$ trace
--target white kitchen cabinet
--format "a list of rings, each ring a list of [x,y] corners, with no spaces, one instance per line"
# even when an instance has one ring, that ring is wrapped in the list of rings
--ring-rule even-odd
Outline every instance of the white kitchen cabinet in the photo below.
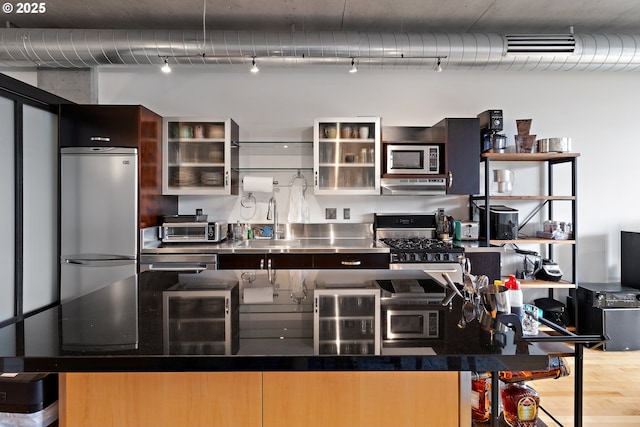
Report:
[[[321,118],[315,119],[313,132],[314,138],[314,189],[316,195],[340,194],[347,195],[375,195],[380,194],[380,117],[352,117],[350,118]]]
[[[171,117],[163,119],[163,194],[180,195],[221,195],[238,194],[238,148],[237,143],[239,135],[238,125],[231,119],[220,120],[197,118],[189,118]]]

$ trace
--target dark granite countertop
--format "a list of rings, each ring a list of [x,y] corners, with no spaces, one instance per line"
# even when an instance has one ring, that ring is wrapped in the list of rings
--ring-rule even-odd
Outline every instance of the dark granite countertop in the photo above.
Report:
[[[237,355],[214,355],[194,354],[176,355],[166,354],[163,344],[163,291],[177,283],[178,274],[166,272],[145,272],[102,288],[94,292],[31,316],[22,321],[0,328],[0,372],[109,372],[132,371],[160,372],[195,371],[466,371],[529,370],[547,369],[549,356],[535,344],[514,336],[511,331],[506,331],[506,345],[491,345],[489,334],[475,320],[462,329],[456,327],[460,316],[460,300],[456,298],[451,309],[444,310],[444,332],[442,338],[429,343],[429,352],[422,348],[379,355],[313,355],[313,339],[282,339],[257,345],[257,340],[241,337]]]

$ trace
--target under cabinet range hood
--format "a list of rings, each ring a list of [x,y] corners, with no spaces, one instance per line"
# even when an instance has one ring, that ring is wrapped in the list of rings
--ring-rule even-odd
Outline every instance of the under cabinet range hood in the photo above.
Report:
[[[446,195],[446,178],[382,178],[381,183],[382,195],[399,195],[403,196],[408,195]]]

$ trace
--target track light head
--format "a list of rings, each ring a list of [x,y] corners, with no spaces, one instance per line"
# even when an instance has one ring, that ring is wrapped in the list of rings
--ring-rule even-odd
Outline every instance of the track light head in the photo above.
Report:
[[[252,60],[252,67],[250,68],[250,72],[255,73],[259,72],[259,69],[257,65],[256,64],[255,57],[253,57]]]
[[[161,68],[162,72],[166,73],[170,73],[171,71],[171,67],[170,67],[168,62],[168,58],[165,57],[164,59],[164,63],[162,67]]]
[[[441,62],[441,58],[439,56],[437,59],[437,63],[434,69],[435,72],[442,72]]]
[[[353,58],[351,58],[351,67],[349,71],[351,73],[355,73],[359,70],[358,69],[355,63],[355,59]]]

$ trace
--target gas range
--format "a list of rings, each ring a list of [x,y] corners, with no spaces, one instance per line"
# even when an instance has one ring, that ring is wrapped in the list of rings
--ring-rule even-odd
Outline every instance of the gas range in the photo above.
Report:
[[[441,262],[458,262],[458,257],[464,253],[464,248],[455,246],[452,242],[445,242],[437,239],[422,237],[415,237],[401,238],[396,237],[392,238],[381,238],[378,240],[391,248],[391,263],[418,263]]]
[[[425,214],[374,214],[374,236],[377,240],[390,248],[390,269],[420,269],[429,270],[442,268],[442,264],[448,264],[444,270],[450,271],[454,264],[458,264],[460,256],[464,254],[464,249],[449,241],[443,241],[435,238],[436,230],[436,216]]]

